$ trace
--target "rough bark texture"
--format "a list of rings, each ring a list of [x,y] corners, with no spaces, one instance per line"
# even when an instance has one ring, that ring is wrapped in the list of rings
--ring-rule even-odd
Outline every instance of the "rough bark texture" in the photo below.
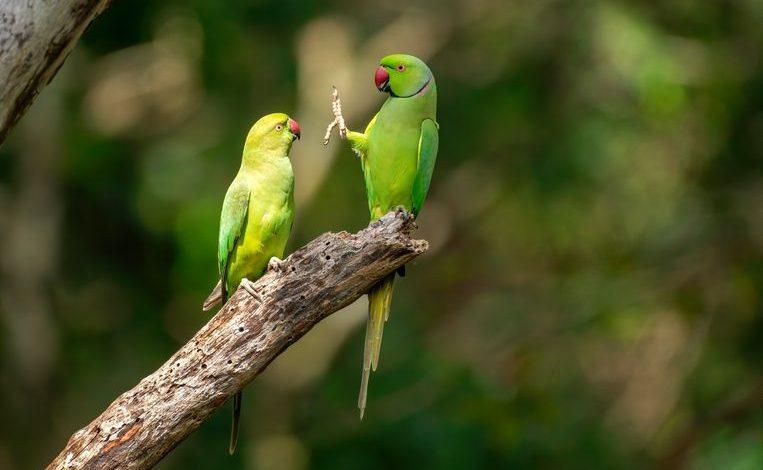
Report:
[[[17,0],[0,0],[0,144],[4,141],[7,134],[29,106],[42,88],[51,80],[84,30],[90,23],[108,4],[109,0],[63,0],[49,1]]]
[[[354,301],[382,278],[427,250],[427,242],[409,238],[414,224],[402,214],[390,213],[357,234],[325,233],[287,258],[280,272],[268,272],[255,283],[262,303],[240,288],[224,307],[185,345],[162,366],[132,389],[119,397],[96,419],[72,436],[65,448],[47,469],[83,469],[150,468],[199,426],[212,412],[264,370],[273,359],[325,317]]]

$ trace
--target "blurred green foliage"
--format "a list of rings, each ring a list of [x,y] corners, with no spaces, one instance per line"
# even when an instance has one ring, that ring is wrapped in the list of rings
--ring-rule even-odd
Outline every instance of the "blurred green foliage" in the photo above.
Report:
[[[246,389],[240,451],[227,456],[229,408],[224,408],[158,465],[162,468],[640,468],[763,469],[763,315],[763,172],[763,3],[753,0],[702,2],[448,0],[404,2],[360,1],[146,1],[116,2],[91,26],[63,68],[0,150],[0,352],[0,468],[41,468],[79,427],[84,426],[118,395],[160,365],[208,319],[199,305],[215,281],[216,238],[221,200],[238,166],[244,135],[257,116],[284,111],[300,120],[305,137],[292,151],[300,197],[291,250],[326,230],[359,230],[368,220],[359,163],[342,145],[319,145],[329,118],[329,85],[339,83],[353,129],[363,127],[381,101],[371,81],[375,60],[385,53],[404,51],[425,56],[438,79],[441,147],[430,196],[420,219],[420,235],[432,241],[432,251],[409,268],[396,293],[379,371],[373,376],[366,419],[360,424],[355,406],[362,354],[362,302],[333,316],[275,362],[268,372]]]

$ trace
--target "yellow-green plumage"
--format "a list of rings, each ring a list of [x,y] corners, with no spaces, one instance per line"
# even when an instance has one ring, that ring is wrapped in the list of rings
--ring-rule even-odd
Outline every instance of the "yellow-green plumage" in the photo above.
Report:
[[[271,257],[282,258],[294,217],[293,174],[291,164],[285,156],[273,156],[259,155],[252,158],[252,162],[241,169],[228,190],[221,218],[234,220],[236,224],[240,223],[242,207],[246,203],[243,231],[220,232],[220,274],[226,278],[226,292],[233,293],[243,278],[256,279],[263,274]],[[229,249],[231,237],[234,244],[232,249]],[[221,226],[226,226],[225,222],[221,221]]]
[[[294,180],[292,168],[288,156],[293,140],[299,137],[299,126],[285,114],[275,113],[263,117],[253,125],[247,136],[243,152],[241,167],[226,193],[221,213],[218,252],[218,269],[221,281],[218,289],[213,290],[203,308],[208,309],[219,299],[224,304],[228,297],[236,290],[243,279],[253,280],[265,273],[271,257],[282,258],[294,218]],[[234,398],[233,424],[229,452],[233,452],[236,446],[241,400],[239,392]]]

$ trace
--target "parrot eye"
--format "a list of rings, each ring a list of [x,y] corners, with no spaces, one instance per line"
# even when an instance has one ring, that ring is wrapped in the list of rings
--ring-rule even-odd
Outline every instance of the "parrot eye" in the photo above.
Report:
[[[275,130],[278,131],[279,131],[283,130],[283,125],[279,124],[277,126],[276,124]]]
[[[399,72],[403,72],[405,70],[405,66],[401,64],[398,64],[396,68]]]

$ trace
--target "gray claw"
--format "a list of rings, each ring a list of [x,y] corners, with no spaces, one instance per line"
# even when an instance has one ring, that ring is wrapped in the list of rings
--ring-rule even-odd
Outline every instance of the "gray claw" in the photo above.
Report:
[[[254,283],[246,278],[243,278],[241,281],[240,286],[254,298],[258,303],[263,302],[260,293],[256,289]]]
[[[274,256],[272,257],[271,257],[268,263],[267,270],[269,271],[273,270],[277,272],[281,272],[283,269],[283,260],[280,259]]]
[[[412,213],[407,210],[404,206],[400,205],[399,205],[395,207],[395,212],[397,216],[402,216],[403,220],[408,221],[413,219],[414,217]]]

